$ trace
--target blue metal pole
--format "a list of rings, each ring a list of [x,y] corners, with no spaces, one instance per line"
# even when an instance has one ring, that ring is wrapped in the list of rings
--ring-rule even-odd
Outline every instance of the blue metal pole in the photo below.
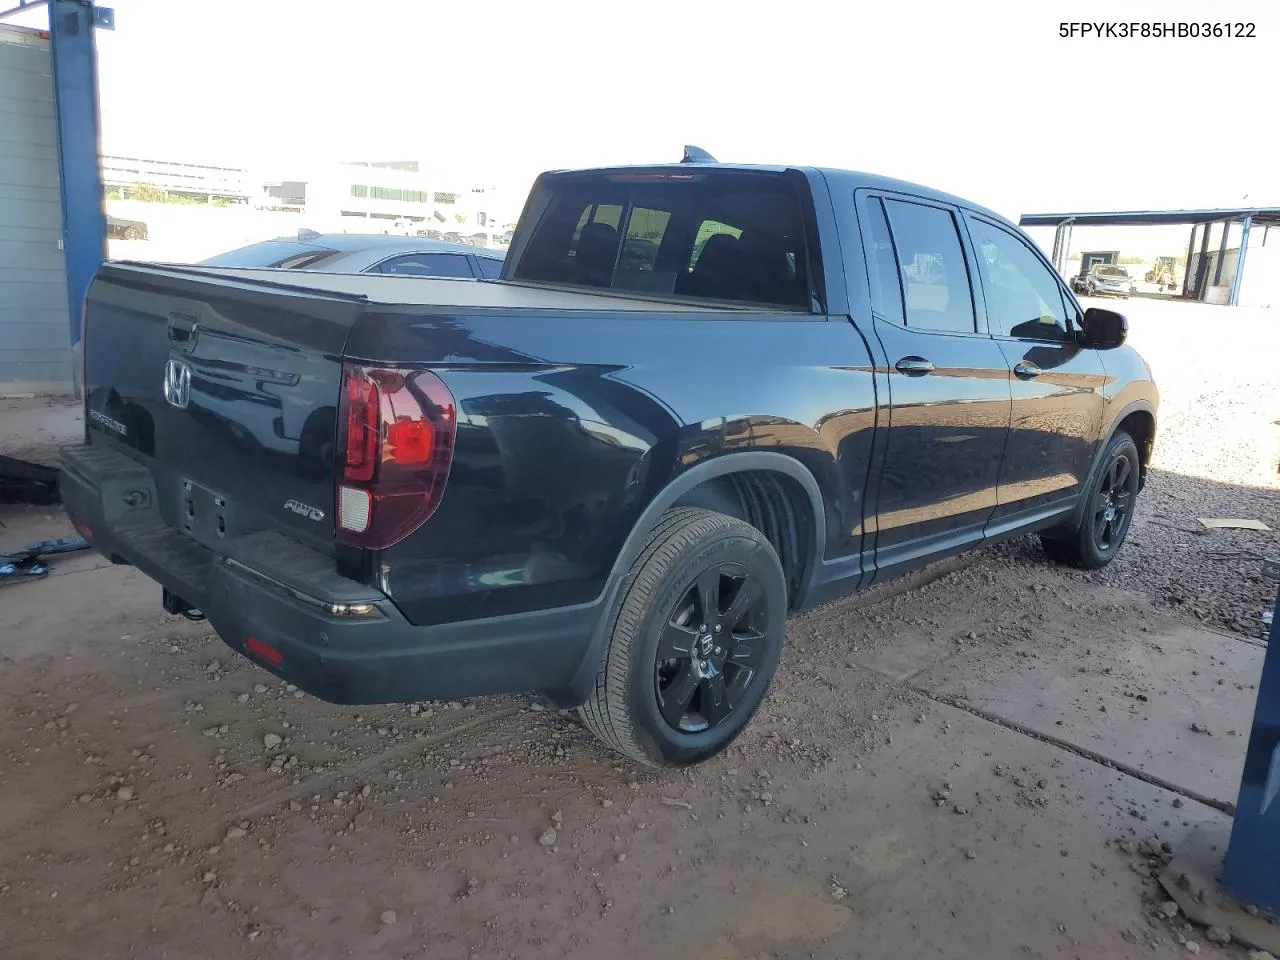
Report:
[[[90,282],[106,256],[106,224],[103,188],[101,180],[97,72],[94,36],[95,8],[88,0],[51,0],[49,10],[55,110],[58,130],[58,151],[63,219],[63,244],[68,293],[70,343],[74,346],[81,338],[81,307]]]
[[[1252,216],[1246,216],[1243,222],[1242,236],[1235,270],[1230,289],[1229,303],[1233,306],[1238,305],[1239,291],[1243,276],[1244,268],[1250,235]]]
[[[1232,831],[1225,860],[1223,886],[1229,894],[1242,904],[1252,904],[1272,913],[1280,914],[1280,806],[1280,597],[1278,593],[1258,694],[1254,719]]]

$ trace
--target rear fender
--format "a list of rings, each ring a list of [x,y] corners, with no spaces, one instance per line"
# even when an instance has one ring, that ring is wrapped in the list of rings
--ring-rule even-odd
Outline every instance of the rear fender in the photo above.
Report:
[[[1078,526],[1090,502],[1089,492],[1094,489],[1104,465],[1105,453],[1121,424],[1127,417],[1136,412],[1146,412],[1155,417],[1155,405],[1145,398],[1129,402],[1114,415],[1102,435],[1102,441],[1099,445],[1086,482],[1081,491],[1078,501],[1069,521],[1051,531],[1072,530]],[[1139,474],[1145,483],[1146,467]]]
[[[660,491],[642,512],[623,544],[610,572],[600,619],[581,665],[566,689],[547,692],[551,699],[561,706],[575,706],[584,702],[589,696],[617,616],[621,599],[631,579],[631,567],[640,553],[645,540],[662,515],[678,503],[683,496],[702,483],[732,474],[750,471],[773,471],[797,482],[809,500],[813,526],[809,538],[812,548],[799,589],[797,607],[802,609],[815,571],[821,567],[827,532],[826,511],[818,484],[810,470],[793,458],[780,453],[761,451],[747,451],[725,455],[701,462],[679,475]]]

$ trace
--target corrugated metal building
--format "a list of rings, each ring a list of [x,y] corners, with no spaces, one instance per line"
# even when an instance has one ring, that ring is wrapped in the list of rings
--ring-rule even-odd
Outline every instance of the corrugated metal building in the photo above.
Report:
[[[73,389],[69,335],[66,268],[62,248],[62,214],[50,42],[44,33],[12,27],[0,27],[0,395],[66,393]]]

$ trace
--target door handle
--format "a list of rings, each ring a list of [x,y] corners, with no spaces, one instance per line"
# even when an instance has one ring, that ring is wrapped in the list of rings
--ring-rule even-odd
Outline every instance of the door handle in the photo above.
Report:
[[[1020,379],[1026,380],[1033,379],[1041,374],[1042,370],[1035,364],[1024,360],[1018,362],[1013,369],[1014,374]]]
[[[935,369],[934,363],[926,359],[916,356],[908,356],[899,360],[895,366],[899,373],[908,376],[923,376],[932,373]]]

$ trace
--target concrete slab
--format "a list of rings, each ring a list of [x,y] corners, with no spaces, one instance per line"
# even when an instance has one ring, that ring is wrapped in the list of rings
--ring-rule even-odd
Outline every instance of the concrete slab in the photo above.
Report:
[[[749,960],[764,957],[899,957],[905,943],[910,955],[987,960],[1002,957],[1185,957],[1177,932],[1138,907],[1149,884],[1150,859],[1135,851],[1144,840],[1177,848],[1196,821],[1228,822],[1223,814],[947,705],[905,706],[888,716],[893,738],[860,762],[841,757],[808,786],[774,783],[774,801],[784,820],[751,823],[748,833],[753,850],[768,851],[768,867],[735,874],[711,870],[694,895],[699,922],[684,928],[685,946],[673,956]],[[735,842],[711,826],[718,856],[728,856]]]
[[[928,694],[972,705],[1014,726],[1059,740],[1159,778],[1188,792],[1224,804],[1235,803],[1264,650],[1255,643],[1176,623],[1150,633],[1131,629],[1100,644],[1087,637],[1064,643],[1048,657],[1024,649],[1021,656],[956,656],[916,674],[912,685]]]
[[[1247,904],[1236,903],[1221,887],[1224,858],[1230,837],[1230,825],[1220,820],[1195,825],[1177,851],[1177,855],[1162,871],[1159,878],[1162,886],[1188,918],[1216,934],[1208,939],[1224,943],[1223,932],[1230,936],[1231,941],[1274,955],[1280,953],[1280,923]]]

